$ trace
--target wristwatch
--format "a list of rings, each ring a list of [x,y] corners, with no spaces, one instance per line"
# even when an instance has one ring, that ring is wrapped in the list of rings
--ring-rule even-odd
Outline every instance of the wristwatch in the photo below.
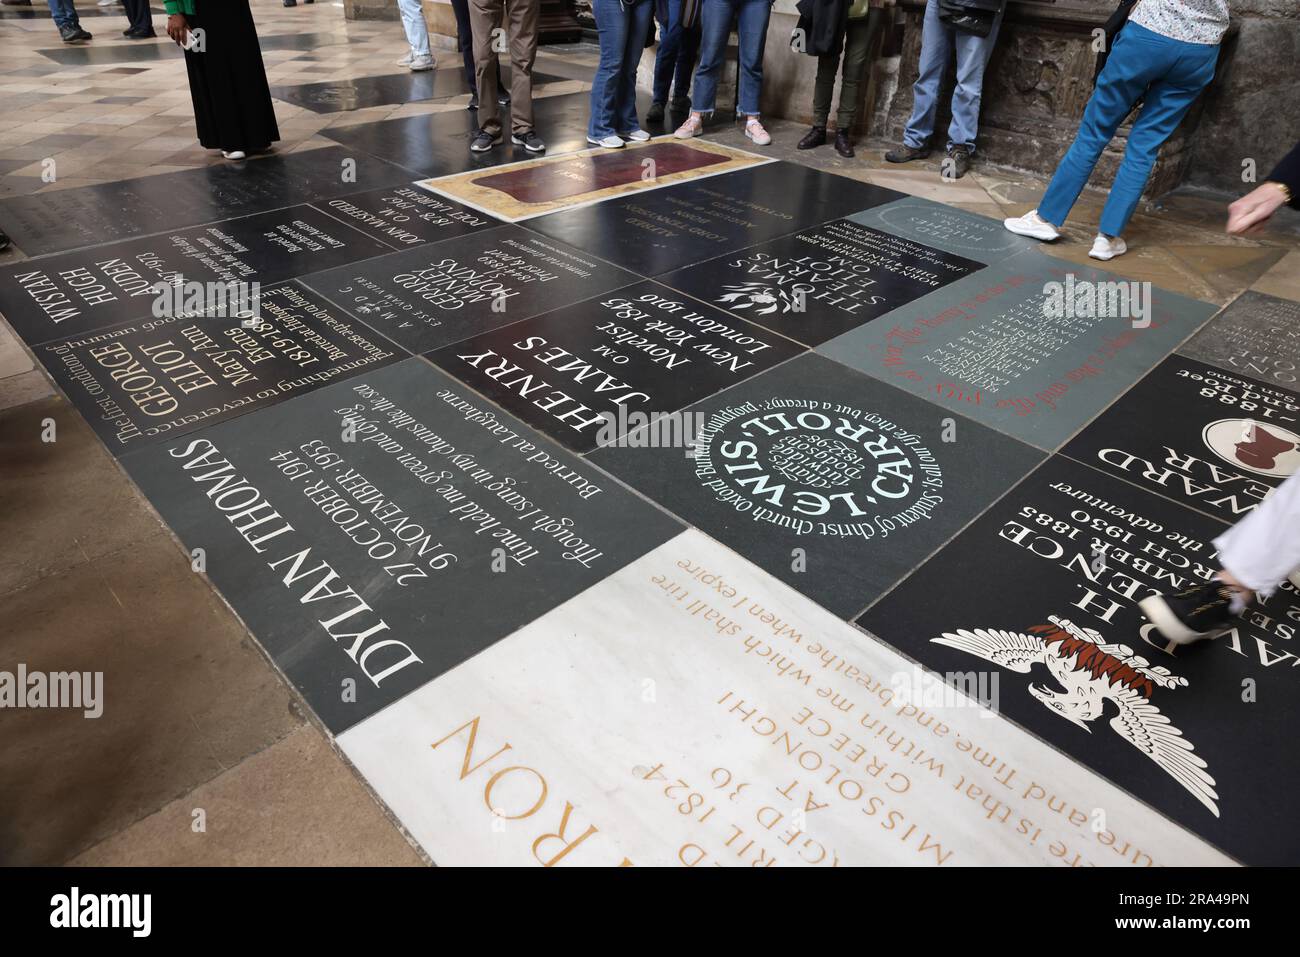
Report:
[[[1283,193],[1284,200],[1284,204],[1290,205],[1293,201],[1294,197],[1291,188],[1284,183],[1268,180],[1267,184],[1275,187]]]

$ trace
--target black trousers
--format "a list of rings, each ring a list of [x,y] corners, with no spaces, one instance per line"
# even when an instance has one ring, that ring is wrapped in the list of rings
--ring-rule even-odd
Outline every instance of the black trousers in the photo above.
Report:
[[[196,14],[187,17],[192,30],[202,30],[203,53],[188,49],[185,54],[199,141],[205,148],[226,150],[263,150],[280,138],[254,23],[248,0],[198,0]]]
[[[476,67],[473,49],[473,36],[467,0],[450,0],[457,23],[458,50],[462,53],[465,75],[471,93],[477,93],[476,78]],[[504,89],[500,75],[499,61],[496,67],[498,89]]]
[[[129,20],[132,31],[150,34],[154,34],[150,4],[149,0],[123,0],[126,14]]]

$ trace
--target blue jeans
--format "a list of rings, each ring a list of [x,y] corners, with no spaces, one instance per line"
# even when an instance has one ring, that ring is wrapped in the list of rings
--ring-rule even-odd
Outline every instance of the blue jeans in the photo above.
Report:
[[[598,139],[619,133],[629,133],[640,129],[636,111],[636,76],[652,13],[653,0],[593,0],[593,13],[598,27],[600,55],[591,91],[591,114],[587,136]]]
[[[699,51],[701,31],[699,22],[690,28],[683,28],[681,22],[682,0],[667,0],[665,5],[667,18],[661,25],[653,79],[653,102],[664,104],[668,102],[671,90],[675,90],[678,97],[689,97],[691,78]]]
[[[399,10],[409,45],[413,54],[417,56],[431,56],[429,36],[420,0],[397,0]]]
[[[47,0],[55,24],[60,28],[67,26],[79,27],[79,20],[73,0]]]
[[[941,80],[954,49],[956,54],[956,82],[951,101],[952,117],[948,132],[947,147],[965,146],[973,152],[977,135],[984,71],[998,35],[1003,13],[998,13],[988,37],[981,37],[949,27],[940,20],[937,0],[928,0],[924,18],[917,80],[913,87],[914,107],[903,136],[904,144],[913,148],[924,147],[934,132]]]
[[[724,61],[727,42],[733,18],[738,18],[737,30],[739,43],[739,81],[738,110],[748,116],[758,116],[763,72],[763,59],[767,28],[773,0],[705,0],[701,12],[701,46],[700,61],[694,78],[693,111],[708,114],[714,111],[718,81]]]
[[[1116,40],[1085,111],[1076,138],[1061,161],[1038,207],[1040,217],[1057,226],[1063,224],[1103,151],[1138,99],[1144,96],[1144,103],[1134,124],[1100,220],[1100,231],[1109,236],[1120,236],[1132,216],[1153,167],[1160,146],[1169,138],[1201,91],[1213,79],[1219,50],[1218,45],[1189,43],[1169,38],[1129,21]]]

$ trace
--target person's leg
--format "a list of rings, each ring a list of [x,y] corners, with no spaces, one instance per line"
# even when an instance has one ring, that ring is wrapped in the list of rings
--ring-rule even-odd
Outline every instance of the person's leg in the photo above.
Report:
[[[924,17],[917,79],[913,87],[914,106],[903,135],[904,145],[913,149],[920,149],[926,146],[933,135],[937,110],[940,84],[954,45],[954,31],[939,20],[938,0],[928,0]]]
[[[636,109],[636,79],[644,43],[651,19],[653,0],[630,0],[626,12],[627,24],[625,45],[617,83],[617,93],[614,117],[617,133],[626,134],[641,130]]]
[[[532,94],[532,75],[538,43],[538,26],[540,14],[540,0],[507,0],[507,15],[512,73],[511,86],[512,133],[518,137],[534,130]]]
[[[468,0],[451,0],[457,26],[457,41],[458,51],[462,54],[465,76],[471,94],[475,94],[477,90],[476,70],[474,55],[474,42],[468,3]]]
[[[1281,582],[1300,567],[1300,475],[1293,475],[1276,488],[1248,515],[1214,540],[1221,566],[1233,580],[1264,598],[1269,597]]]
[[[593,0],[592,10],[598,31],[600,53],[591,89],[588,139],[598,140],[615,135],[621,117],[616,115],[621,105],[619,99],[623,60],[628,55],[629,37],[629,12],[624,9],[622,0]]]
[[[1131,29],[1136,24],[1128,24],[1117,38],[1085,109],[1076,137],[1059,164],[1037,208],[1038,216],[1057,228],[1063,224],[1092,172],[1105,147],[1148,85],[1170,67],[1170,47],[1135,39]]]
[[[129,31],[142,37],[155,35],[150,7],[149,0],[124,0],[125,11],[129,21]]]
[[[711,114],[715,107],[716,94],[719,77],[724,62],[726,46],[735,10],[730,0],[704,0],[700,14],[702,30],[699,63],[694,76],[691,103],[692,112],[705,115]]]
[[[739,78],[738,106],[741,113],[749,117],[759,117],[763,74],[763,62],[767,30],[771,9],[771,0],[743,0],[739,7],[737,29],[738,40]]]
[[[866,85],[864,79],[867,65],[883,22],[884,9],[872,7],[867,17],[848,21],[846,36],[841,88],[837,114],[837,128],[845,132],[850,129],[860,107],[862,92]]]
[[[673,95],[674,99],[690,100],[692,79],[700,51],[702,32],[701,21],[697,18],[696,22],[689,28],[682,26],[676,69],[673,85]]]
[[[66,26],[75,28],[79,26],[79,19],[74,6],[73,0],[48,0],[48,4],[53,20],[57,27],[62,28]]]
[[[431,57],[429,36],[420,0],[398,0],[398,6],[404,29],[413,57]]]
[[[502,127],[498,97],[497,55],[493,47],[493,32],[500,18],[503,0],[467,0],[472,28],[476,83],[479,94],[479,124],[482,129],[495,135],[501,132]]]
[[[841,54],[840,49],[836,48],[817,57],[817,69],[813,89],[812,124],[814,128],[823,128],[827,126],[833,98],[836,79]]]
[[[1175,130],[1197,97],[1213,78],[1219,47],[1205,44],[1182,44],[1185,48],[1173,69],[1163,77],[1153,82],[1147,90],[1140,113],[1129,134],[1124,154],[1102,212],[1099,229],[1107,238],[1121,236],[1133,214],[1150,175],[1160,147]]]
[[[666,0],[666,20],[660,22],[659,44],[656,55],[652,88],[652,101],[658,104],[666,104],[671,93],[671,84],[677,63],[682,34],[680,19],[682,0]]]
[[[975,152],[984,72],[996,42],[1004,10],[997,14],[988,37],[982,37],[961,31],[955,31],[954,42],[956,53],[956,80],[951,103],[951,118],[947,146],[948,150],[963,146],[971,153]]]

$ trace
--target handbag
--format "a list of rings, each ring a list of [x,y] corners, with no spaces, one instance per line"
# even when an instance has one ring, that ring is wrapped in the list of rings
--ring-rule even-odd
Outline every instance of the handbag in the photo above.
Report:
[[[852,0],[848,9],[848,19],[853,20],[861,19],[867,16],[870,8],[870,0]]]
[[[1119,0],[1118,6],[1102,27],[1105,42],[1097,56],[1093,78],[1094,86],[1103,68],[1116,39],[1129,17],[1138,0]]]

